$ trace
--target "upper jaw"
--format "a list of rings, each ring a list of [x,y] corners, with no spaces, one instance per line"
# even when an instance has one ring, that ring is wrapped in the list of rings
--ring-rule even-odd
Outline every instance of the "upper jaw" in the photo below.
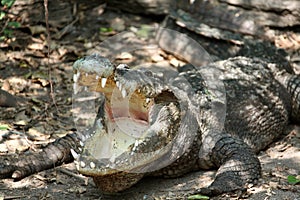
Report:
[[[102,77],[106,77],[110,76],[113,72],[115,68],[115,67],[108,59],[97,54],[93,54],[93,55],[82,58],[76,61],[75,62],[73,65],[73,69],[76,71],[83,71],[86,73],[91,74],[95,74]],[[75,77],[74,80],[76,83]]]
[[[105,93],[107,91],[112,91],[113,88],[118,88],[123,98],[130,95],[135,91],[137,91],[144,96],[149,98],[154,97],[161,92],[164,88],[164,84],[160,77],[155,75],[151,71],[147,70],[130,70],[126,64],[121,64],[117,66],[113,65],[107,58],[94,54],[81,59],[80,59],[75,62],[73,66],[74,73],[73,77],[74,83],[74,92],[76,95],[78,85],[84,86],[88,86],[90,91],[96,91]],[[105,86],[109,85],[109,87]]]

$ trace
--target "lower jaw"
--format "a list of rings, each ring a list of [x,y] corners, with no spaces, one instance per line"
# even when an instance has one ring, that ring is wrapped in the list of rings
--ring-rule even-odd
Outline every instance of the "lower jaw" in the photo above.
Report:
[[[122,172],[117,172],[117,173],[105,175],[97,176],[93,176],[93,180],[97,187],[100,191],[106,194],[115,194],[118,192],[120,192],[129,188],[138,182],[144,175],[145,174],[138,173],[138,174]]]

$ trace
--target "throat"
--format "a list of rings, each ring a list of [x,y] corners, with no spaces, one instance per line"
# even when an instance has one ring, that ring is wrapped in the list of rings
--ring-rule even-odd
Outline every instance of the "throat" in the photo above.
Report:
[[[141,138],[145,132],[149,127],[148,123],[142,120],[139,120],[125,117],[121,117],[116,119],[115,118],[114,122],[107,123],[107,132],[110,134],[118,136],[120,133],[125,134],[129,136],[135,138],[133,139]]]
[[[129,118],[123,117],[115,119],[113,122],[111,121],[105,123],[106,130],[98,130],[95,134],[92,139],[88,140],[85,145],[85,149],[89,149],[91,155],[97,160],[108,159],[110,163],[114,163],[114,160],[120,156],[124,153],[130,152],[135,143],[139,138],[143,137],[149,127],[145,122],[138,121],[134,121]]]
[[[116,94],[114,94],[109,97],[106,96],[105,107],[106,118],[108,121],[115,122],[116,120],[121,121],[127,121],[127,123],[131,123],[130,121],[134,122],[135,123],[140,123],[144,125],[149,125],[149,112],[154,103],[153,100],[146,101],[146,98],[140,95],[138,95],[134,93],[131,95],[126,97],[122,97],[117,91]]]

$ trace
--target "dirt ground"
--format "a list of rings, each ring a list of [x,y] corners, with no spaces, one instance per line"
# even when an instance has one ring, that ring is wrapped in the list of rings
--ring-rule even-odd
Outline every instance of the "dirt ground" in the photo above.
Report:
[[[20,22],[21,27],[16,29],[12,28],[12,35],[0,42],[0,87],[16,96],[20,102],[19,106],[7,108],[0,107],[0,125],[9,127],[0,131],[0,156],[14,155],[30,151],[37,151],[48,143],[73,131],[75,126],[72,115],[72,79],[73,75],[72,64],[78,58],[96,51],[100,51],[101,41],[104,41],[111,36],[127,30],[129,35],[135,42],[145,43],[150,32],[148,27],[157,27],[161,21],[162,17],[150,17],[125,13],[112,9],[105,9],[105,5],[97,5],[82,3],[77,4],[66,1],[49,1],[49,21],[51,37],[50,46],[47,40],[47,33],[42,1],[24,0],[17,0],[10,12],[7,19]],[[28,177],[16,182],[10,179],[0,180],[0,199],[115,199],[181,199],[199,187],[207,186],[213,179],[215,171],[197,172],[176,179],[146,178],[131,189],[116,196],[106,196],[99,193],[92,180],[77,173],[73,162]],[[300,127],[291,124],[283,136],[266,150],[259,154],[263,169],[262,177],[257,185],[250,185],[247,191],[242,194],[227,194],[210,199],[232,199],[273,200],[277,199],[292,200],[300,200],[300,184],[293,185],[287,182],[288,175],[300,176]],[[182,62],[171,55],[159,49],[152,50],[142,50],[123,53],[115,56],[116,61],[137,65],[144,62],[151,63],[162,66],[174,66]],[[295,70],[299,71],[299,65],[294,63]],[[299,64],[300,58],[299,54],[299,60],[295,59]],[[1,26],[5,27],[2,20]]]

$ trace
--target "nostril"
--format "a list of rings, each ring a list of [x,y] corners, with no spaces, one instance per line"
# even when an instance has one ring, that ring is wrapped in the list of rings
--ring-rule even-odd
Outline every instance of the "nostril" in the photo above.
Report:
[[[117,66],[116,70],[116,74],[120,75],[118,76],[123,76],[129,71],[129,67],[125,64],[121,64]]]
[[[149,77],[149,76],[153,76],[153,73],[150,71],[145,71],[145,75]]]

